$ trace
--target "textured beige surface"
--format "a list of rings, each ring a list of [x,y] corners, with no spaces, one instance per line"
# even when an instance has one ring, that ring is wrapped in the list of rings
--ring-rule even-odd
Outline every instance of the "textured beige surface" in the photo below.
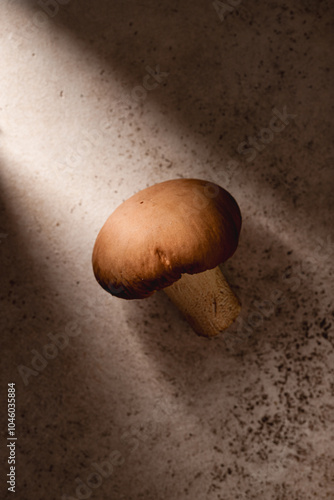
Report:
[[[46,3],[21,0],[1,0],[0,8],[1,73],[0,77],[1,303],[1,443],[2,471],[6,472],[6,383],[17,382],[17,495],[7,492],[2,473],[0,497],[30,500],[89,498],[101,500],[249,500],[299,500],[332,499],[334,490],[333,345],[333,68],[332,64],[333,8],[330,1],[231,2],[229,9],[210,2],[73,0]],[[239,203],[244,220],[238,249],[223,271],[242,302],[242,315],[225,337],[209,340],[197,337],[163,293],[142,301],[120,301],[107,295],[96,283],[91,268],[91,252],[98,230],[112,211],[133,193],[153,183],[177,177],[206,178],[227,188]]]

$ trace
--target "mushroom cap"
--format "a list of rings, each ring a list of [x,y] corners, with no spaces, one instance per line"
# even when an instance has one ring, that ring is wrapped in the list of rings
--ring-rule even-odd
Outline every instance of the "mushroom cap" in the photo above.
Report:
[[[241,216],[239,208],[233,197],[223,188],[213,183],[204,180],[183,178],[158,183],[137,193],[122,203],[109,217],[98,234],[94,247],[92,259],[94,274],[99,284],[112,295],[127,299],[140,299],[150,296],[156,291],[169,286],[181,278],[182,273],[195,274],[215,267],[232,256],[237,247],[241,223]]]

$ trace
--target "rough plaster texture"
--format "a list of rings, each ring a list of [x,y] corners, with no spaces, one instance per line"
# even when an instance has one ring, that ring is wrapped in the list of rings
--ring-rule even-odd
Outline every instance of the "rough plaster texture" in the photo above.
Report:
[[[330,1],[240,1],[219,17],[213,3],[202,1],[50,1],[2,0],[0,7],[1,76],[0,80],[1,246],[1,468],[7,474],[6,383],[16,382],[17,437],[16,496],[8,492],[1,474],[1,497],[25,500],[83,499],[148,500],[286,500],[334,499],[333,210],[333,72],[331,46],[333,39],[333,7]],[[91,268],[91,251],[98,231],[110,213],[127,197],[153,183],[177,177],[202,177],[223,185],[238,200],[244,219],[239,249],[223,269],[243,305],[240,321],[224,335],[212,341],[197,337],[162,292],[144,301],[122,301],[107,295],[95,282]],[[273,117],[285,110],[290,116],[279,122]],[[254,137],[256,148],[247,149]]]

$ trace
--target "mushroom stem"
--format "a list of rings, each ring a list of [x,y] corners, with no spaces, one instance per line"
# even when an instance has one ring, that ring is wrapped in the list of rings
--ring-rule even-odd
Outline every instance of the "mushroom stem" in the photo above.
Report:
[[[219,266],[198,274],[183,274],[180,280],[163,289],[167,295],[183,314],[196,333],[201,336],[210,337],[216,336],[220,332],[226,329],[237,317],[241,308],[239,300],[234,294],[224,277]]]

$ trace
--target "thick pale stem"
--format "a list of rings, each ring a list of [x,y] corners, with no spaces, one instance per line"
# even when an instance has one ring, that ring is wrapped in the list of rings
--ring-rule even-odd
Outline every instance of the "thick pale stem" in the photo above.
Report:
[[[197,274],[192,275],[188,274],[183,274],[180,280],[163,290],[183,314],[196,333],[201,336],[212,337],[224,330],[237,318],[241,308],[239,301],[232,291],[224,277],[218,265],[216,268]]]

